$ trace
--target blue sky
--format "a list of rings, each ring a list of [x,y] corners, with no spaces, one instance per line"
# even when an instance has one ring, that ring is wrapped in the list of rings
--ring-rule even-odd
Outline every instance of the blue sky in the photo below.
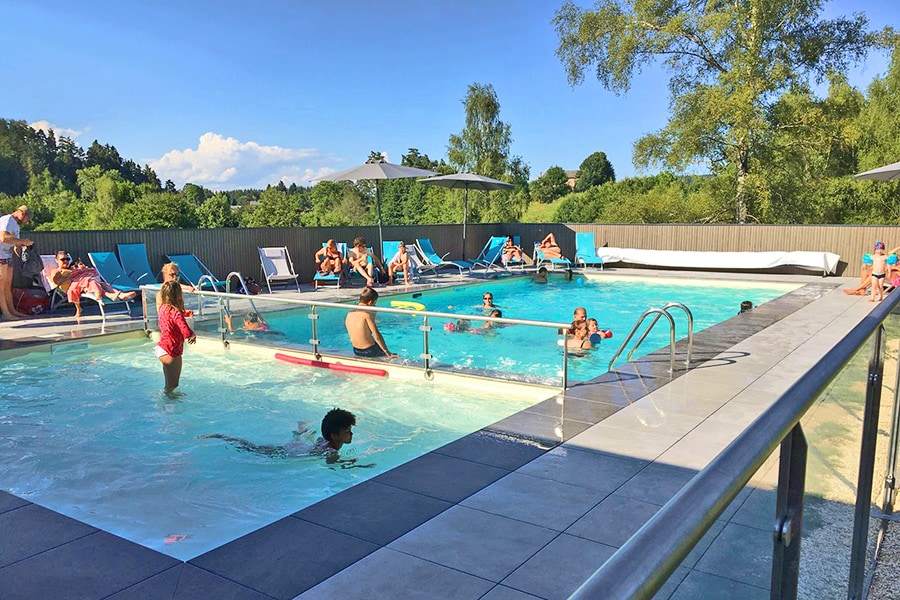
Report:
[[[553,165],[575,170],[587,155],[605,151],[620,178],[636,174],[630,158],[634,140],[666,124],[668,103],[666,80],[658,69],[645,69],[625,97],[606,92],[592,76],[576,88],[570,87],[555,52],[557,40],[550,20],[561,2],[550,0],[318,0],[102,2],[97,0],[0,0],[0,53],[4,83],[0,92],[0,118],[25,120],[37,127],[49,125],[86,147],[95,139],[116,146],[123,157],[150,164],[162,179],[172,179],[179,188],[188,181],[213,189],[261,187],[281,180],[306,186],[311,178],[362,163],[373,149],[384,152],[393,163],[412,146],[433,159],[445,158],[448,138],[464,129],[463,100],[470,83],[492,84],[499,98],[502,120],[512,126],[512,152],[530,165],[533,178]],[[827,4],[825,16],[865,11],[873,28],[896,24],[894,0],[859,3],[841,0]],[[886,70],[889,56],[874,52],[851,76],[851,83],[863,87]]]

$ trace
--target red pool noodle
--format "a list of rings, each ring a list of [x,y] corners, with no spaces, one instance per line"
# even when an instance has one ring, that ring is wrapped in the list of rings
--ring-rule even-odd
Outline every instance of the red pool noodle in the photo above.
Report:
[[[387,371],[382,369],[332,363],[287,355],[280,353],[275,353],[276,359],[296,364],[338,371],[379,376],[383,377],[387,375]]]

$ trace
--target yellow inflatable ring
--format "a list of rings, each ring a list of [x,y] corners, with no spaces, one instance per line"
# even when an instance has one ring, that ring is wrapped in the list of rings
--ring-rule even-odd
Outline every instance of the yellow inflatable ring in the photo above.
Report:
[[[390,302],[390,306],[396,308],[410,310],[424,311],[426,309],[425,305],[417,302],[392,300]]]

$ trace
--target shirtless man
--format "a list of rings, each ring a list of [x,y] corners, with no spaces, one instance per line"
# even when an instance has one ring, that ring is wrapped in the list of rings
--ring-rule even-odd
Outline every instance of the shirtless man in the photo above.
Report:
[[[563,258],[563,256],[560,248],[553,233],[551,232],[539,243],[538,247],[547,259],[554,258]]]
[[[409,275],[410,267],[409,254],[405,246],[405,242],[400,241],[397,254],[391,260],[388,266],[388,284],[392,283],[396,273],[403,272],[404,285],[408,286],[410,284]]]
[[[374,358],[379,357],[396,358],[398,354],[390,353],[371,312],[359,310],[348,311],[345,321],[345,325],[349,335],[355,356]],[[378,298],[378,292],[368,286],[360,294],[358,305],[364,306],[374,306]]]
[[[355,270],[366,279],[366,287],[373,287],[375,283],[374,274],[374,268],[380,261],[374,254],[369,252],[367,247],[365,238],[359,237],[354,239],[353,246],[349,252],[349,257],[348,261],[351,268]],[[383,273],[383,265],[381,265]]]

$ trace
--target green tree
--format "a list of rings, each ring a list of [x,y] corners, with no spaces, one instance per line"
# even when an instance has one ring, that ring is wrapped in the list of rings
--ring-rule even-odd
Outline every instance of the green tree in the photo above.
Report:
[[[133,202],[125,206],[118,212],[112,225],[114,229],[178,229],[195,228],[199,225],[194,207],[187,202],[181,194],[163,191],[145,194]]]
[[[568,178],[564,170],[558,166],[552,166],[543,174],[530,184],[530,195],[532,200],[541,203],[549,203],[568,194],[571,190],[567,183]]]
[[[275,186],[269,186],[260,194],[259,203],[241,219],[241,224],[246,227],[295,227],[301,225],[301,215],[297,197],[288,195],[286,188],[282,190]]]
[[[637,141],[633,152],[636,165],[662,164],[679,171],[696,160],[708,160],[714,171],[727,171],[734,178],[735,220],[746,222],[750,200],[746,177],[759,165],[756,156],[772,136],[766,112],[780,93],[811,77],[819,79],[830,71],[845,71],[848,65],[861,59],[879,39],[867,30],[867,19],[860,13],[849,19],[819,20],[822,0],[715,3],[690,1],[621,3],[617,0],[598,0],[595,10],[584,10],[567,0],[553,18],[560,40],[557,52],[573,85],[583,82],[585,69],[593,68],[605,88],[620,94],[628,91],[633,73],[645,64],[661,59],[669,72],[672,114],[666,127]]]
[[[238,223],[238,219],[232,207],[228,196],[224,193],[218,193],[206,199],[196,210],[196,214],[198,219],[199,227],[204,228],[230,228],[237,227]]]
[[[615,172],[605,153],[597,151],[586,157],[579,167],[575,188],[576,191],[584,191],[592,187],[600,185],[607,182],[615,181]]]
[[[448,157],[450,164],[460,171],[468,171],[498,179],[507,173],[511,134],[511,126],[500,120],[500,104],[493,86],[474,83],[469,86],[466,98],[462,101],[465,107],[465,127],[459,135],[451,135],[449,140]]]

